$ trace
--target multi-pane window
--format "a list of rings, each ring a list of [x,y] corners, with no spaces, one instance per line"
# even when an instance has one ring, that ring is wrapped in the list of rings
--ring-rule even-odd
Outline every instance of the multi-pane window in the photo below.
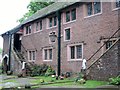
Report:
[[[93,2],[87,3],[86,7],[87,5],[87,14],[88,16],[96,14],[101,12],[101,4],[100,0],[98,1],[100,2]]]
[[[40,30],[42,30],[42,21],[40,21]]]
[[[70,11],[67,11],[66,14],[66,22],[69,22],[70,20]]]
[[[76,18],[76,9],[73,9],[71,12],[72,20],[75,20]]]
[[[74,59],[75,57],[75,47],[73,46],[70,47],[71,51],[71,59]]]
[[[92,15],[92,11],[93,11],[92,7],[92,3],[93,2],[87,4],[87,12],[88,16]]]
[[[52,49],[44,49],[43,52],[44,60],[52,60],[52,58],[53,52],[52,54]]]
[[[106,41],[105,44],[105,49],[109,49],[113,44],[116,40],[112,40],[110,41]]]
[[[31,25],[27,26],[26,27],[26,34],[30,34],[31,32]]]
[[[38,24],[39,26],[39,22],[37,22],[36,25],[36,30],[37,32],[39,30],[38,26],[39,28]]]
[[[65,30],[65,40],[70,40],[70,28],[66,29]]]
[[[29,51],[28,54],[28,59],[31,60],[35,60],[36,56],[36,52],[34,51]]]
[[[47,52],[47,50],[48,49],[44,50],[44,59],[47,60],[47,55],[48,57]]]
[[[120,6],[120,0],[116,0],[116,8],[119,8]]]
[[[76,20],[76,9],[72,9],[74,10],[67,11],[66,14],[66,22],[67,22],[71,21]]]
[[[42,20],[38,22],[36,24],[36,31],[42,30]]]
[[[54,16],[54,26],[58,25],[57,24],[57,16]]]
[[[52,18],[49,18],[49,27],[52,27]]]
[[[50,17],[49,20],[49,27],[52,27],[57,25],[57,16],[53,16],[55,17]]]
[[[72,60],[73,58],[73,60],[78,59],[76,60],[81,59],[82,59],[82,53],[83,55],[82,50],[82,45],[71,45],[73,46],[69,46],[69,48],[68,48],[70,52],[71,53],[67,52],[71,55],[68,55],[71,57],[68,57]]]

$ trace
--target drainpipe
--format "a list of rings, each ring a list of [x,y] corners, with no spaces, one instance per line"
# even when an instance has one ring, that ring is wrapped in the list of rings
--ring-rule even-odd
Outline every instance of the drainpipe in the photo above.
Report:
[[[12,35],[13,34],[9,33],[9,52],[8,65],[8,71],[12,70],[11,69],[11,45],[12,39]]]
[[[58,68],[57,66],[58,70],[57,73],[59,78],[60,74],[61,74],[61,15],[60,11],[57,11],[58,23],[58,66],[57,64]]]

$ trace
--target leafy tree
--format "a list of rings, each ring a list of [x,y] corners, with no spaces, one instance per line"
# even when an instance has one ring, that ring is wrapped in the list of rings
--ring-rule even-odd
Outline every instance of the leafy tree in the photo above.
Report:
[[[35,2],[31,1],[27,7],[28,11],[28,12],[23,15],[24,16],[17,21],[20,22],[20,23],[25,20],[29,17],[31,16],[39,10],[53,3],[54,2]]]

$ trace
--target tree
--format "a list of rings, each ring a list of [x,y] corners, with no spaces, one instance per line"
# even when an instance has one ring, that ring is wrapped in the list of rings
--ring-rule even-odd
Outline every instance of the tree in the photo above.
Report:
[[[0,48],[0,54],[2,54],[2,48]]]
[[[27,7],[28,11],[28,12],[23,15],[24,16],[17,21],[20,22],[20,23],[25,20],[29,17],[31,16],[39,10],[53,3],[54,2],[33,2],[33,1],[29,3]]]

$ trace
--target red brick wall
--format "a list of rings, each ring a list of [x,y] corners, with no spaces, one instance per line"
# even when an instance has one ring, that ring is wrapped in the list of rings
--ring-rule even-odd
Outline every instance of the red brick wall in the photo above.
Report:
[[[64,24],[63,22],[64,16],[64,11],[66,11],[66,8],[63,12],[61,18],[62,18],[61,29],[61,35],[62,33],[61,42],[61,65],[62,71],[68,71],[79,72],[81,68],[81,62],[83,61],[67,61],[67,45],[79,43],[81,43],[83,40],[86,44],[83,45],[83,54],[86,59],[88,59],[101,45],[101,43],[97,43],[102,35],[103,36],[106,38],[110,37],[118,28],[118,11],[116,10],[112,10],[112,6],[111,3],[106,2],[102,3],[102,12],[101,14],[86,18],[84,18],[84,13],[83,4],[76,8],[77,12],[77,17],[76,21],[69,23]],[[43,29],[41,32],[33,33],[30,35],[24,36],[22,39],[22,43],[26,49],[27,50],[37,50],[36,61],[37,64],[46,63],[53,65],[57,68],[56,66],[57,64],[57,40],[55,43],[51,44],[49,42],[49,34],[51,31],[55,31],[57,35],[57,27],[52,28],[50,29],[46,29],[46,18],[43,19]],[[53,61],[51,62],[47,62],[43,61],[42,56],[42,49],[45,47],[50,47],[48,46],[53,46]],[[72,28],[71,29],[71,40],[69,41],[64,41],[64,29],[68,27]],[[32,30],[35,31],[35,24],[33,21],[32,23],[34,26]],[[102,51],[99,54],[99,56],[102,52]],[[93,59],[96,59],[97,55],[96,57]],[[72,8],[71,6],[69,9]],[[25,27],[24,30],[25,32]],[[89,62],[88,63],[89,65]]]

